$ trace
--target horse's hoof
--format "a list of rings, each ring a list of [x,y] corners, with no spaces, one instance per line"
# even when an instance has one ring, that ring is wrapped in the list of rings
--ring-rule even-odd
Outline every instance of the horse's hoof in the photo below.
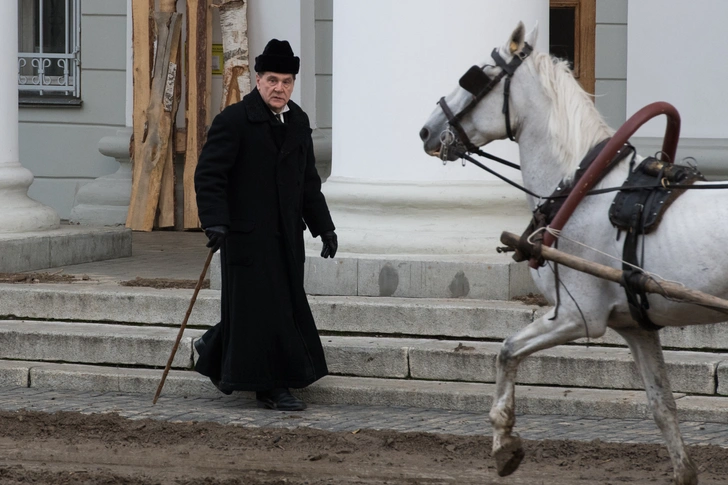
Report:
[[[698,485],[698,475],[697,468],[689,457],[685,456],[674,472],[674,481],[675,485]]]
[[[525,455],[520,439],[517,435],[506,438],[501,438],[501,443],[497,450],[493,450],[493,456],[496,461],[496,470],[498,475],[502,477],[512,474],[519,466]]]

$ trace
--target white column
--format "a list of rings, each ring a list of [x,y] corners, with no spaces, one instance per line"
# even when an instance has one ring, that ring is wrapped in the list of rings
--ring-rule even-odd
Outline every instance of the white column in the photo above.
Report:
[[[728,92],[725,88],[725,80],[728,75],[728,63],[717,61],[716,52],[724,52],[728,45],[728,39],[714,34],[722,31],[728,18],[728,2],[717,0],[696,0],[689,2],[662,2],[658,0],[642,0],[628,3],[627,112],[628,117],[646,105],[656,101],[665,101],[674,105],[681,114],[681,132],[684,138],[727,138],[728,120],[725,115],[725,109],[715,109],[728,106]],[[665,130],[665,117],[658,117],[640,129],[640,136],[663,137]],[[654,15],[658,8],[660,12],[660,32],[673,32],[678,35],[655,35]],[[696,22],[685,22],[686,18],[694,16]],[[678,58],[679,69],[675,69]]]
[[[460,161],[443,166],[440,161],[425,154],[418,133],[440,97],[450,93],[457,85],[458,79],[472,65],[489,61],[492,49],[505,43],[520,19],[530,29],[539,24],[539,50],[548,50],[548,0],[370,0],[366,2],[334,2],[333,41],[333,124],[332,175],[323,187],[339,232],[341,250],[356,253],[419,254],[480,254],[493,252],[501,230],[523,231],[530,217],[524,195],[473,166],[462,167]],[[518,162],[517,144],[506,141],[489,144],[487,151]],[[518,171],[497,167],[500,172],[520,181]]]
[[[4,22],[4,26],[0,30],[0,114],[0,188],[0,233],[17,233],[57,228],[59,224],[59,216],[54,210],[29,198],[26,192],[33,181],[33,174],[22,166],[19,161],[18,100],[18,1],[0,1],[0,22]]]

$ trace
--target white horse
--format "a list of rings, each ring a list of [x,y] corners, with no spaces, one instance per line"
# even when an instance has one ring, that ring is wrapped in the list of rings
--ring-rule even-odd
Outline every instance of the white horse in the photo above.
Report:
[[[521,22],[504,44],[493,52],[499,53],[478,66],[492,80],[503,71],[502,63],[519,57],[523,61],[510,78],[509,114],[503,115],[505,79],[495,80],[489,93],[483,97],[460,119],[460,133],[447,120],[474,101],[474,95],[458,86],[431,115],[420,133],[426,153],[439,157],[453,140],[453,131],[468,138],[477,147],[512,134],[518,144],[524,185],[535,194],[549,196],[560,182],[573,176],[581,160],[590,149],[613,133],[600,116],[588,94],[578,85],[565,62],[554,59],[546,53],[529,52],[536,42],[537,27],[527,34]],[[697,470],[687,453],[679,429],[675,403],[667,376],[658,332],[644,330],[631,318],[623,287],[559,265],[560,305],[504,341],[497,360],[496,391],[489,416],[493,427],[493,453],[499,475],[504,476],[516,470],[524,456],[519,436],[512,432],[515,422],[514,384],[519,363],[531,353],[581,338],[602,336],[608,327],[613,328],[627,341],[642,377],[654,418],[666,441],[674,469],[675,484],[697,484]],[[724,298],[728,297],[728,274],[723,264],[728,216],[728,190],[687,190],[667,210],[657,230],[643,237],[645,270],[692,288]],[[585,197],[561,232],[558,249],[621,270],[622,240],[616,241],[616,230],[609,221],[608,212],[615,193]],[[675,303],[654,295],[650,299],[649,319],[659,326],[680,326],[721,322],[728,319],[725,314],[694,305]],[[556,278],[550,266],[531,271],[535,283],[552,305],[557,301]],[[595,188],[617,187],[628,177],[629,156],[615,166]],[[528,197],[531,208],[535,208],[538,198]],[[575,241],[600,251],[589,250]],[[446,157],[452,160],[458,157],[451,153]]]

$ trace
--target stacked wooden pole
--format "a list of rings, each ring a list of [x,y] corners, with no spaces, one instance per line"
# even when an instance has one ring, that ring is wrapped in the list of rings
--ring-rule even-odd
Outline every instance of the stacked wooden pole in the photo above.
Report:
[[[185,130],[175,130],[175,118],[181,95],[181,53],[180,44],[181,16],[175,10],[176,0],[157,0],[158,10],[154,10],[155,0],[132,0],[134,55],[134,120],[133,183],[127,226],[133,230],[150,231],[155,227],[175,227],[175,194],[174,158],[176,154],[184,154],[182,221],[183,229],[198,229],[199,225],[194,184],[194,174],[211,120],[212,30],[211,5],[219,8],[224,53],[222,109],[242,99],[250,90],[247,32],[247,0],[196,0],[187,2],[185,73],[186,84],[185,99]]]
[[[143,145],[147,132],[147,112],[150,97],[153,50],[153,37],[154,29],[153,22],[154,0],[132,0],[133,45],[133,146],[132,150],[133,172],[133,182],[132,193],[136,192],[134,186],[141,176]],[[127,227],[131,227],[129,223],[130,219],[128,215],[127,220]]]
[[[186,140],[185,159],[183,179],[184,190],[183,213],[183,228],[188,229],[199,228],[199,223],[194,186],[194,175],[198,158],[204,144],[208,127],[211,120],[210,106],[211,96],[211,78],[212,66],[210,53],[212,49],[212,18],[209,7],[209,0],[201,0],[187,3],[187,42],[188,48],[186,77],[187,81],[186,102]]]
[[[135,153],[140,157],[134,159],[132,192],[126,226],[135,230],[152,231],[157,214],[165,170],[167,174],[165,186],[165,200],[161,207],[168,212],[160,216],[160,224],[173,224],[174,200],[173,202],[174,180],[172,163],[173,151],[172,137],[178,99],[175,89],[179,74],[178,57],[181,28],[181,16],[176,11],[175,0],[159,0],[159,10],[154,13],[156,32],[156,48],[144,133],[140,151],[136,150],[139,140],[135,139]],[[134,0],[133,10],[143,15],[148,5],[147,0]],[[172,200],[170,205],[168,198],[171,194]],[[141,7],[136,10],[135,5]]]

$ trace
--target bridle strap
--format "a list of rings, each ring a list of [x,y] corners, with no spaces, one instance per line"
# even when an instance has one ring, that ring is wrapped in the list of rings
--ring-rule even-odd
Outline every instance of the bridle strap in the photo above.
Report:
[[[505,120],[507,135],[511,141],[516,141],[511,127],[509,109],[509,101],[510,81],[516,70],[531,53],[533,48],[526,42],[522,50],[514,55],[510,62],[506,63],[503,59],[495,48],[491,55],[497,66],[501,68],[503,73],[504,71],[507,76],[504,83],[504,100],[502,112],[505,116]]]
[[[475,152],[479,148],[472,143],[462,127],[458,118],[453,113],[447,104],[443,96],[438,102],[438,103],[446,116],[450,125],[454,128],[459,138],[469,152]]]
[[[515,141],[511,126],[509,112],[509,92],[511,76],[507,76],[505,80],[504,85],[504,101],[503,105],[502,112],[505,116],[505,123],[507,135],[511,141]]]

